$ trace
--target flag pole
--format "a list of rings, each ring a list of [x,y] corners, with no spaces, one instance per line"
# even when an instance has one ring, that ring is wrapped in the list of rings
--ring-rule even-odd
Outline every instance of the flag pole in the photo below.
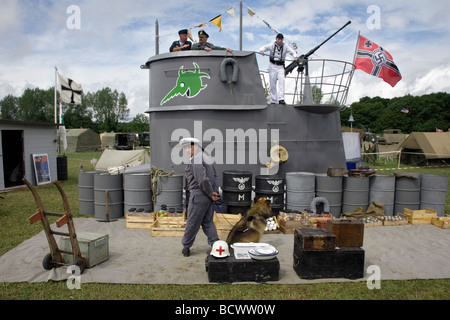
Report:
[[[56,65],[55,68],[55,79],[54,96],[54,117],[55,125],[57,122],[57,71],[58,73]]]
[[[349,75],[346,95],[344,99],[342,101],[345,103],[347,99],[348,95],[348,91],[350,87],[353,76],[354,73],[356,69],[355,65],[356,57],[359,45],[360,31],[358,31],[356,46],[352,63],[352,69]]]
[[[243,5],[242,0],[240,0],[240,41],[239,50],[242,51],[242,41],[243,25],[243,14],[242,9],[243,11]]]
[[[360,30],[359,29],[357,39],[356,46],[354,54],[353,62],[352,62],[354,67],[352,68],[355,68],[355,63],[358,49],[359,45],[360,34]]]

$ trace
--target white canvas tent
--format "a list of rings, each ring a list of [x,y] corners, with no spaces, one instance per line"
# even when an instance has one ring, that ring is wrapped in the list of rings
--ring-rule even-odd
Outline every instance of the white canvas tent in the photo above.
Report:
[[[128,150],[114,150],[107,149],[103,153],[96,165],[96,171],[108,171],[108,168],[112,168],[121,166],[128,167],[133,167],[140,166],[146,164],[150,164],[150,154],[148,149]]]

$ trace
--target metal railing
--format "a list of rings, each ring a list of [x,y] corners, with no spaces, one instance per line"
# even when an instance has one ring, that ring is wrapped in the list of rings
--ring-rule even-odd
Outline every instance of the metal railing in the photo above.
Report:
[[[286,77],[285,91],[286,101],[293,104],[327,104],[345,106],[354,70],[354,64],[347,62],[338,60],[326,59],[310,59],[307,66],[299,72],[295,69],[291,74]],[[268,72],[264,71],[260,71],[263,85],[266,91],[266,96],[269,97],[270,93]],[[308,96],[312,97],[312,101],[309,101]]]

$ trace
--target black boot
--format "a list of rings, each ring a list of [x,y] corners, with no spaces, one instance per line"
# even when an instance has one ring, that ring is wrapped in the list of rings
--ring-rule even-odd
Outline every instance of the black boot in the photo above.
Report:
[[[190,249],[188,248],[183,248],[182,251],[183,256],[188,257],[190,256]]]

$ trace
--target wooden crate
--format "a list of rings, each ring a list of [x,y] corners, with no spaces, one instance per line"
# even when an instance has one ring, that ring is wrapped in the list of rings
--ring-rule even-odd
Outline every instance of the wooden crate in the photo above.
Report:
[[[152,226],[154,222],[154,217],[153,213],[149,213],[139,212],[140,213],[134,212],[127,212],[126,215],[126,228],[129,229],[150,229]]]
[[[450,217],[433,217],[432,220],[432,224],[438,227],[445,229],[449,229],[450,227]]]
[[[294,234],[294,230],[297,228],[311,228],[312,226],[311,221],[307,220],[308,224],[307,225],[303,224],[304,220],[304,218],[303,214],[281,212],[280,210],[280,212],[277,219],[280,231],[285,234]]]
[[[302,213],[306,219],[308,219],[311,223],[311,228],[317,228],[317,221],[325,221],[331,219],[333,219],[333,215],[331,213],[329,214],[322,214],[318,215],[314,214],[309,214],[305,212],[302,212]]]
[[[236,214],[218,213],[214,212],[214,223],[216,227],[219,238],[221,236],[228,236],[229,233],[236,223],[242,218],[242,214]]]
[[[265,229],[264,234],[279,234],[280,232],[280,225],[276,217],[277,216],[273,216],[271,217],[275,223],[276,227],[276,229],[274,230],[266,230]],[[267,222],[266,225],[267,227]]]
[[[181,237],[184,235],[186,224],[185,217],[185,213],[184,211],[181,217],[174,216],[172,217],[161,217],[155,214],[155,219],[151,227],[151,237]]]
[[[363,247],[364,231],[364,224],[360,220],[352,219],[335,219],[326,221],[326,229],[330,232],[336,236],[336,247]]]
[[[384,226],[383,225],[383,223],[380,219],[379,221],[373,222],[365,222],[364,225],[365,228],[374,227]]]
[[[399,216],[402,219],[398,220],[389,220],[384,216],[385,217],[381,217],[381,219],[384,227],[385,226],[393,226],[406,225],[408,224],[408,220],[404,218]]]
[[[403,216],[409,220],[407,221],[411,224],[431,224],[432,222],[432,218],[438,217],[437,216],[437,211],[432,209],[427,208],[423,210],[412,210],[404,207],[404,211]]]

